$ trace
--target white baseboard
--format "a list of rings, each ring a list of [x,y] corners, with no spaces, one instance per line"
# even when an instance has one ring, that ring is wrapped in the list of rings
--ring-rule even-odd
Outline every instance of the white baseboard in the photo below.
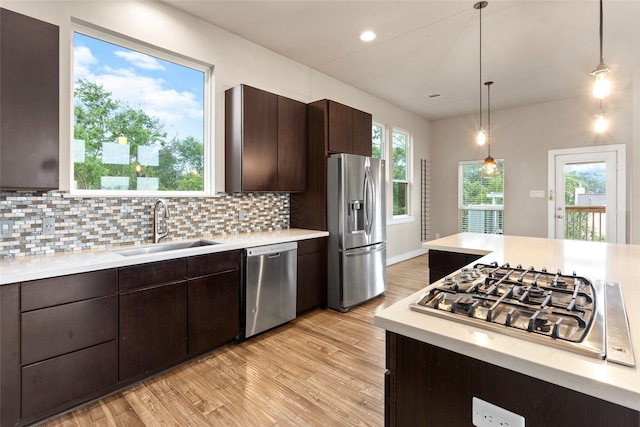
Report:
[[[387,258],[387,266],[407,260],[427,253],[429,251],[426,249],[420,249],[413,251],[402,254],[391,258]]]

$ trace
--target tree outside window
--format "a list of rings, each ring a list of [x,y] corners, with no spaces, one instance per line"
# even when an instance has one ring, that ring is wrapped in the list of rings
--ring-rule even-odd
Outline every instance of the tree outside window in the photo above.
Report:
[[[384,159],[384,127],[381,125],[373,123],[372,128],[372,158],[379,158]]]
[[[393,216],[409,215],[409,208],[408,204],[409,198],[409,172],[408,167],[409,163],[410,135],[406,132],[400,130],[394,129],[392,133],[392,168],[393,190]]]

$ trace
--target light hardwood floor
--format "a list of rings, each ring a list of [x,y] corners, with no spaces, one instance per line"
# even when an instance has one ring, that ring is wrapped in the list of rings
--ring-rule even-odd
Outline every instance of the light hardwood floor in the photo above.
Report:
[[[316,309],[287,324],[240,344],[231,344],[109,396],[43,423],[44,426],[188,426],[383,426],[384,416],[385,331],[372,325],[374,313],[424,287],[428,283],[427,256],[423,255],[389,267],[387,293],[345,313]]]

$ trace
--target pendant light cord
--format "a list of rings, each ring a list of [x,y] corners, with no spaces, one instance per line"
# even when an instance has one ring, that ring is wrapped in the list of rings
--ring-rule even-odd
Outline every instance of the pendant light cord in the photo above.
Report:
[[[480,24],[479,28],[480,32],[479,37],[479,90],[480,94],[479,98],[480,124],[480,128],[482,128],[482,6],[479,9],[480,18],[479,19]]]
[[[603,57],[603,0],[600,0],[600,20],[599,25],[600,23],[599,30],[600,51],[600,65],[604,64]]]
[[[487,133],[487,138],[488,156],[491,157],[490,151],[491,137],[490,116],[490,87],[493,82],[486,82],[488,93],[488,111],[487,118],[488,122]]]

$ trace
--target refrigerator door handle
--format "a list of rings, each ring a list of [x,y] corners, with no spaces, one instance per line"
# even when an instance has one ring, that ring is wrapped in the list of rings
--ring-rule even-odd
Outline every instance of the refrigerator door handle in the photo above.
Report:
[[[362,248],[349,249],[344,251],[344,255],[348,257],[352,257],[366,255],[366,254],[378,252],[386,248],[386,244],[387,243],[384,242],[373,245]]]
[[[366,234],[371,234],[371,230],[373,223],[372,212],[373,214],[374,208],[373,203],[375,203],[374,196],[374,192],[372,180],[371,175],[371,171],[369,165],[365,169],[364,194],[364,211]]]

